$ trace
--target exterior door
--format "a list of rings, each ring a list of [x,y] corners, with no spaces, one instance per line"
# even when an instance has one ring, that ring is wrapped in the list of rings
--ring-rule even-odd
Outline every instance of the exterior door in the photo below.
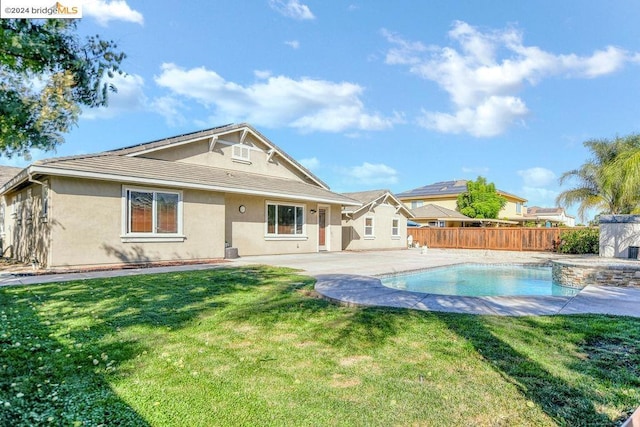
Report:
[[[326,243],[326,208],[318,208],[318,245],[320,251],[327,250]]]

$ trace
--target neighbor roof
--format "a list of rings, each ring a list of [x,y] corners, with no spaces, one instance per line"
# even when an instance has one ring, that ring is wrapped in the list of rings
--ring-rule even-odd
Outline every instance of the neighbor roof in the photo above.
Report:
[[[451,181],[444,181],[435,183],[396,194],[399,199],[416,198],[424,197],[427,198],[436,198],[440,196],[454,196],[466,192],[468,180],[453,180]],[[510,193],[497,189],[497,193],[501,195],[506,196],[520,200],[526,201],[526,199]]]
[[[434,204],[427,204],[420,207],[411,210],[415,218],[420,218],[442,220],[459,220],[464,221],[471,220],[471,218],[460,213],[460,212],[442,207]]]

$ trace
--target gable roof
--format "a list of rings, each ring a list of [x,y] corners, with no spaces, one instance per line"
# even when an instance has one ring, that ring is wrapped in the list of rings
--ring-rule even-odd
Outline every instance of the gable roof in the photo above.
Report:
[[[229,125],[115,150],[92,154],[47,159],[38,161],[24,169],[0,188],[0,194],[23,184],[37,176],[49,175],[104,180],[125,183],[196,189],[307,201],[311,201],[360,206],[359,202],[348,197],[330,191],[326,184],[259,134],[251,126],[244,125]],[[245,130],[252,133],[275,152],[301,172],[304,176],[310,178],[308,182],[195,164],[140,157],[135,156],[154,150],[202,140],[207,137]]]
[[[244,132],[241,141],[245,140],[246,134],[250,134],[269,148],[311,181],[324,188],[329,190],[329,186],[321,180],[309,170],[303,166],[249,124],[245,123],[238,124],[230,124],[184,134],[125,147],[108,151],[100,154],[134,157],[148,153],[208,139],[213,142],[225,135],[240,132]]]
[[[388,190],[384,189],[379,189],[377,190],[372,190],[360,192],[341,193],[345,196],[360,202],[362,206],[345,206],[342,212],[346,214],[355,214],[355,213],[365,209],[370,209],[374,207],[378,204],[381,204],[387,202],[392,205],[403,211],[406,217],[411,218],[414,214]]]
[[[438,182],[396,194],[399,199],[412,198],[437,198],[441,196],[456,196],[467,191],[467,184],[468,180],[454,180],[450,181],[444,181]],[[496,189],[497,193],[503,196],[510,197],[522,201],[526,201],[526,199],[499,189]]]
[[[1,185],[5,183],[18,174],[22,169],[23,168],[17,167],[0,165],[0,185]]]
[[[427,204],[418,208],[412,209],[415,218],[434,219],[443,221],[446,220],[454,220],[467,221],[473,219],[469,217],[464,215],[457,211],[445,208],[441,206],[433,204]]]

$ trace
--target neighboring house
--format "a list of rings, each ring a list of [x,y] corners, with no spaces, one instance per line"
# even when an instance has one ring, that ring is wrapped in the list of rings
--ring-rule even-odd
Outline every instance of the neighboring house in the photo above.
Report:
[[[412,213],[395,197],[387,190],[374,190],[342,194],[347,197],[361,202],[362,206],[345,206],[342,211],[342,249],[349,250],[395,249],[407,247],[407,219],[413,217]]]
[[[575,227],[575,218],[567,214],[564,208],[559,207],[549,208],[545,208],[534,206],[527,209],[526,220],[549,227],[556,226],[560,226]]]
[[[165,261],[192,261],[224,258],[227,246],[235,247],[240,255],[248,255],[338,251],[342,249],[341,214],[343,206],[360,205],[357,201],[330,191],[327,185],[248,124],[238,124],[219,127],[101,153],[37,161],[20,172],[0,188],[6,211],[4,226],[5,251],[10,250],[14,258],[48,267],[103,265]]]
[[[403,192],[395,196],[413,211],[414,210],[428,204],[432,204],[443,207],[452,211],[457,210],[457,199],[458,195],[467,191],[467,180],[456,180],[439,182]],[[522,223],[525,219],[526,208],[525,205],[527,200],[516,195],[497,189],[497,193],[505,198],[507,202],[505,206],[500,212],[498,216],[498,220],[485,220],[479,222],[488,223],[495,223],[512,224]]]
[[[460,227],[469,224],[473,224],[479,222],[476,220],[468,217],[457,211],[430,203],[411,210],[414,216],[413,221],[423,226],[436,227]]]

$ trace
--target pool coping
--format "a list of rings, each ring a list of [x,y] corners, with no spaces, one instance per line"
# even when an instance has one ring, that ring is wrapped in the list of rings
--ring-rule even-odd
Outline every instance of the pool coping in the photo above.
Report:
[[[572,314],[601,314],[623,316],[640,317],[640,289],[598,285],[587,285],[573,296],[458,296],[433,294],[395,289],[383,285],[380,278],[428,270],[436,267],[420,269],[384,273],[373,276],[350,274],[319,274],[314,276],[316,280],[315,289],[323,298],[344,305],[351,306],[404,308],[425,311],[443,312],[464,314],[510,316],[530,316]],[[498,265],[538,265],[543,266],[548,263],[494,263]],[[473,263],[463,262],[454,265]]]

